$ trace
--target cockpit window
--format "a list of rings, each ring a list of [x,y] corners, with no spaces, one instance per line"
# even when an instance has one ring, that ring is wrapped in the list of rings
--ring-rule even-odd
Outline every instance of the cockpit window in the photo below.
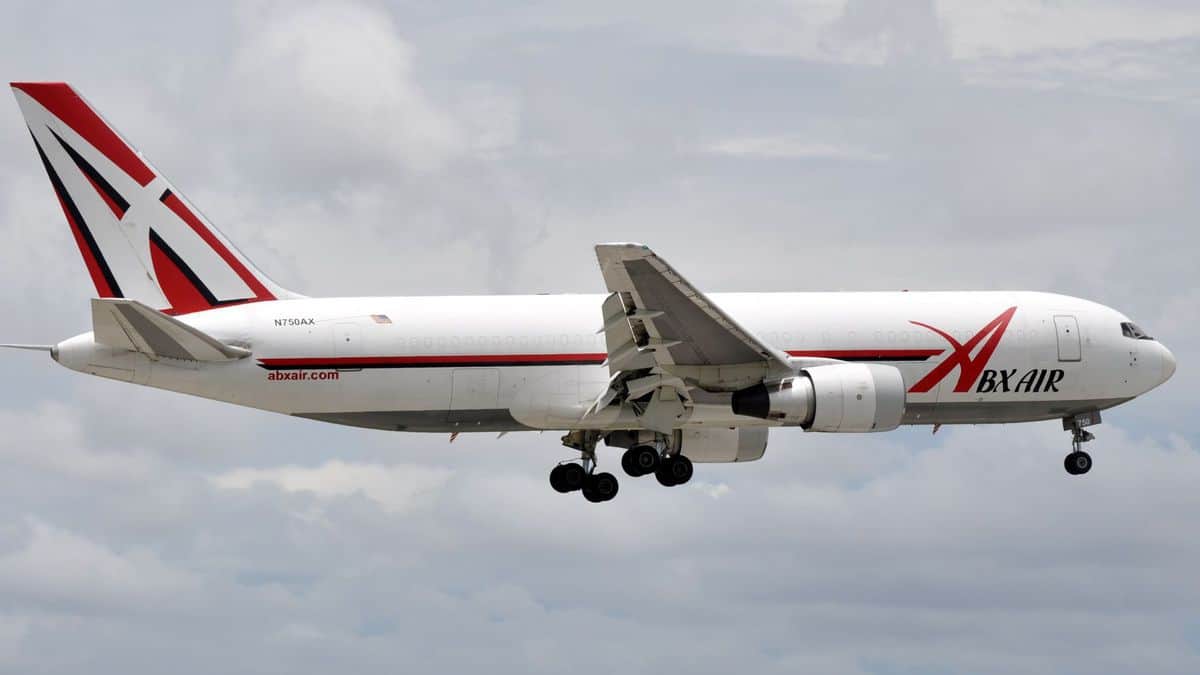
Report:
[[[1135,324],[1131,322],[1122,322],[1121,325],[1122,333],[1125,337],[1144,340],[1152,340],[1153,338]]]

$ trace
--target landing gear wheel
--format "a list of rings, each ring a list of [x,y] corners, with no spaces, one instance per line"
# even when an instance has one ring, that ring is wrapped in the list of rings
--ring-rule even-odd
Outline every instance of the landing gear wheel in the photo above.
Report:
[[[666,457],[661,460],[655,473],[657,479],[660,484],[667,487],[685,484],[691,479],[694,471],[692,461],[683,455],[674,455]]]
[[[585,481],[585,474],[583,468],[578,464],[569,463],[557,465],[550,473],[550,483],[552,488],[561,493],[567,493],[581,489],[584,485]]]
[[[632,477],[640,477],[654,472],[659,462],[659,454],[653,446],[641,445],[632,448],[623,453],[621,461],[622,467],[626,474]]]
[[[614,498],[619,491],[619,484],[616,478],[610,473],[600,473],[587,476],[583,483],[582,492],[585,499],[593,503],[605,502]]]
[[[1064,467],[1069,474],[1074,475],[1080,475],[1088,473],[1092,467],[1092,459],[1088,453],[1081,451],[1074,451],[1066,456],[1064,463]]]
[[[678,454],[675,458],[675,462],[672,468],[672,474],[675,485],[683,485],[690,481],[694,472],[693,462],[685,456]]]
[[[1077,414],[1063,419],[1063,429],[1072,432],[1072,452],[1067,455],[1064,460],[1064,467],[1069,475],[1080,475],[1088,473],[1092,467],[1092,460],[1089,454],[1082,450],[1082,445],[1095,439],[1094,435],[1084,428],[1101,423],[1100,413],[1096,411]]]

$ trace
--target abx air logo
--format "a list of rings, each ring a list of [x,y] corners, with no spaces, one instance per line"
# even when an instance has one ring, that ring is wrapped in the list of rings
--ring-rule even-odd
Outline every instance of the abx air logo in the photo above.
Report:
[[[990,370],[986,368],[1017,309],[1014,305],[991,321],[966,342],[961,343],[948,333],[928,324],[911,320],[911,323],[928,329],[938,334],[950,344],[952,352],[928,374],[909,389],[909,393],[925,393],[931,391],[957,367],[959,372],[953,391],[959,393],[974,391],[980,393],[1031,392],[1058,392],[1057,384],[1062,381],[1065,374],[1062,369],[1031,369],[1018,378],[1017,369],[1005,370]]]

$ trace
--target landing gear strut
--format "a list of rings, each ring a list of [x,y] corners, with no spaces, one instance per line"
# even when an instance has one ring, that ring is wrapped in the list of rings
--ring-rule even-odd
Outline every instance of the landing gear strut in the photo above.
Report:
[[[552,488],[561,493],[580,491],[586,500],[593,503],[609,501],[615,497],[619,489],[619,483],[611,473],[596,473],[596,462],[595,447],[600,437],[599,432],[578,430],[569,432],[562,437],[563,445],[580,451],[580,459],[578,463],[573,461],[561,463],[553,468],[549,477]]]
[[[1092,458],[1088,453],[1082,450],[1082,444],[1094,440],[1095,436],[1084,428],[1101,423],[1101,418],[1099,412],[1081,413],[1063,420],[1063,429],[1072,432],[1072,452],[1067,455],[1064,460],[1064,467],[1069,475],[1080,475],[1088,473],[1092,467]]]

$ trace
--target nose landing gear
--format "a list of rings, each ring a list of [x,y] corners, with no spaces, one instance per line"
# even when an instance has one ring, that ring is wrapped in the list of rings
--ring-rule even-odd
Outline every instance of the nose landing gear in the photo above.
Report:
[[[1088,453],[1082,450],[1082,445],[1095,439],[1094,435],[1084,428],[1101,423],[1099,411],[1079,414],[1063,419],[1063,429],[1072,432],[1072,451],[1064,459],[1064,468],[1069,475],[1082,475],[1088,473],[1092,467],[1092,458]]]

